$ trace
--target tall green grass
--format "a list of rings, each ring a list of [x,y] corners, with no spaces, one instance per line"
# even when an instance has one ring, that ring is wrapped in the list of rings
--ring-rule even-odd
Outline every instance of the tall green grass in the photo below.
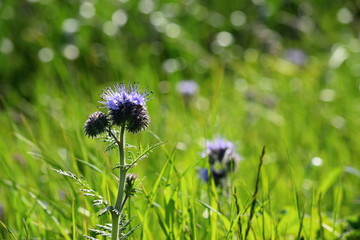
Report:
[[[358,140],[360,134],[359,81],[357,39],[355,24],[342,25],[333,17],[342,6],[336,1],[332,7],[322,2],[312,3],[313,15],[308,16],[316,27],[310,32],[296,31],[283,22],[287,12],[297,20],[300,2],[292,2],[293,6],[278,5],[276,1],[268,1],[269,14],[262,20],[260,5],[227,6],[216,2],[202,3],[195,1],[188,6],[174,2],[181,10],[181,14],[166,19],[180,25],[182,37],[172,38],[150,25],[149,15],[139,13],[137,0],[124,3],[109,1],[95,2],[97,14],[93,19],[85,20],[78,16],[78,3],[68,2],[64,4],[54,1],[53,4],[6,2],[1,8],[2,13],[19,8],[28,18],[13,17],[10,21],[2,17],[0,26],[5,36],[14,42],[14,51],[8,55],[0,53],[1,92],[0,191],[0,236],[4,239],[82,239],[94,225],[110,222],[110,216],[95,217],[97,210],[91,206],[91,198],[83,196],[76,185],[71,180],[57,174],[53,169],[63,169],[84,177],[92,187],[108,200],[116,199],[117,185],[113,168],[118,159],[117,152],[104,152],[105,143],[87,139],[83,133],[83,124],[100,99],[98,95],[104,87],[120,82],[137,82],[155,93],[148,105],[151,122],[149,130],[139,135],[127,135],[127,141],[132,145],[143,145],[166,141],[165,145],[157,149],[134,170],[143,181],[142,191],[126,206],[125,213],[134,218],[132,225],[141,223],[141,227],[133,234],[133,239],[244,239],[247,226],[249,227],[248,239],[354,239],[359,230],[360,165],[356,157],[360,155]],[[212,182],[204,183],[197,176],[197,167],[207,167],[207,160],[201,157],[206,140],[222,136],[234,142],[238,152],[243,157],[238,170],[229,177],[229,188],[218,188]],[[102,32],[102,25],[118,7],[126,10],[129,20],[116,36],[110,37]],[[200,84],[200,92],[188,109],[176,89],[176,82],[186,78],[194,78]],[[221,13],[226,19],[224,26],[214,27],[188,12],[202,5],[209,11]],[[219,31],[230,31],[234,36],[236,43],[217,55],[210,50],[211,41]],[[306,66],[297,66],[283,59],[282,50],[295,46],[304,48],[308,54]],[[82,25],[78,33],[69,39],[61,30],[62,21],[70,17],[79,18]],[[271,39],[271,44],[280,44],[281,48],[274,53],[268,49],[268,41],[255,36],[258,29],[270,30],[283,38]],[[242,10],[247,16],[247,22],[241,29],[233,29],[228,19],[232,10]],[[73,62],[62,57],[62,46],[72,41],[80,48],[80,57]],[[171,74],[163,70],[163,62],[171,57],[177,59],[185,66]],[[259,177],[257,197],[251,210],[261,149],[265,144],[267,149]],[[49,46],[54,52],[54,59],[48,63],[41,63],[37,57],[38,50]],[[159,0],[156,10],[166,13],[165,2]],[[323,159],[322,165],[316,167],[311,161],[315,156]],[[164,51],[159,54],[154,50],[159,42]],[[346,52],[345,57],[337,55],[336,48]],[[50,32],[45,32],[39,23],[45,23]],[[329,101],[325,95],[335,93],[335,97]],[[351,2],[346,8],[355,11]],[[95,49],[102,49],[105,58]],[[320,9],[329,8],[326,14]]]

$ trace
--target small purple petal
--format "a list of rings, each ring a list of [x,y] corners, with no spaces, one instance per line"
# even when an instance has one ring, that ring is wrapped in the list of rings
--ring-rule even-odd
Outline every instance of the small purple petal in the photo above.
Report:
[[[149,93],[146,91],[139,91],[137,85],[132,85],[127,87],[123,84],[119,84],[119,85],[114,86],[114,88],[108,88],[101,94],[101,98],[105,101],[99,102],[102,104],[107,108],[113,110],[117,110],[121,108],[124,104],[129,104],[140,105],[144,107],[146,107],[146,103],[149,99]]]

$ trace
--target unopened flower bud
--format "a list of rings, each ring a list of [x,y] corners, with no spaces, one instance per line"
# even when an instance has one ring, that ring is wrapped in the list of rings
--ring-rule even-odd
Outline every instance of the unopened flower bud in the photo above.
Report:
[[[102,112],[98,111],[90,115],[84,126],[84,130],[85,134],[89,137],[95,137],[104,132],[105,132],[109,124],[106,114],[105,114]]]
[[[127,130],[132,133],[136,133],[141,131],[145,129],[149,126],[150,120],[147,110],[144,106],[140,105],[135,105],[137,106],[134,106],[129,117],[127,126]]]
[[[125,178],[126,183],[130,185],[134,185],[135,182],[138,177],[138,175],[134,173],[131,173],[126,175],[126,180]]]
[[[134,173],[130,173],[132,174],[127,174],[126,177],[125,181],[126,181],[125,191],[126,195],[131,196],[133,196],[136,192],[136,188],[134,186],[136,182],[137,178],[138,180],[138,175]]]

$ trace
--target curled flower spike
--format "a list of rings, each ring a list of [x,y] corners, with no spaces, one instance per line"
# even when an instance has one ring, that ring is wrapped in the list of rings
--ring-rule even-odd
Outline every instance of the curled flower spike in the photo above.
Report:
[[[92,138],[97,136],[100,134],[105,132],[109,124],[109,122],[106,115],[102,112],[98,111],[90,115],[84,126],[84,131],[87,136]]]
[[[126,87],[124,84],[114,85],[114,88],[109,88],[105,89],[101,95],[101,97],[104,101],[100,102],[105,107],[109,109],[109,113],[110,119],[114,125],[121,126],[125,126],[128,131],[134,133],[140,132],[145,129],[149,126],[150,119],[147,110],[146,103],[149,99],[150,93],[139,89],[137,83]]]

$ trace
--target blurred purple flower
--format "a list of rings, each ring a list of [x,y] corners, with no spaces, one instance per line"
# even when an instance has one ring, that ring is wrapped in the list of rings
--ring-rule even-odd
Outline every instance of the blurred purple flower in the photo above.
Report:
[[[208,169],[198,169],[198,174],[199,178],[206,182],[211,178],[213,178],[216,185],[219,185],[223,179],[225,179],[229,172],[231,172],[235,170],[238,163],[242,158],[235,152],[235,148],[232,142],[226,140],[221,138],[219,138],[209,141],[206,145],[206,149],[201,156],[208,157],[209,164],[210,168],[210,174]]]
[[[239,159],[239,157],[235,152],[235,148],[233,144],[233,143],[221,138],[216,139],[207,143],[206,149],[203,153],[203,157],[204,157],[208,156],[210,164],[213,164],[217,161],[223,163],[225,163],[233,159]]]
[[[183,80],[179,82],[178,81],[176,89],[179,93],[184,96],[189,97],[196,95],[199,89],[199,87],[197,83],[193,80]]]
[[[289,48],[291,49],[286,50],[284,54],[284,58],[289,61],[299,66],[303,66],[306,64],[307,60],[307,56],[303,50],[294,48]]]

